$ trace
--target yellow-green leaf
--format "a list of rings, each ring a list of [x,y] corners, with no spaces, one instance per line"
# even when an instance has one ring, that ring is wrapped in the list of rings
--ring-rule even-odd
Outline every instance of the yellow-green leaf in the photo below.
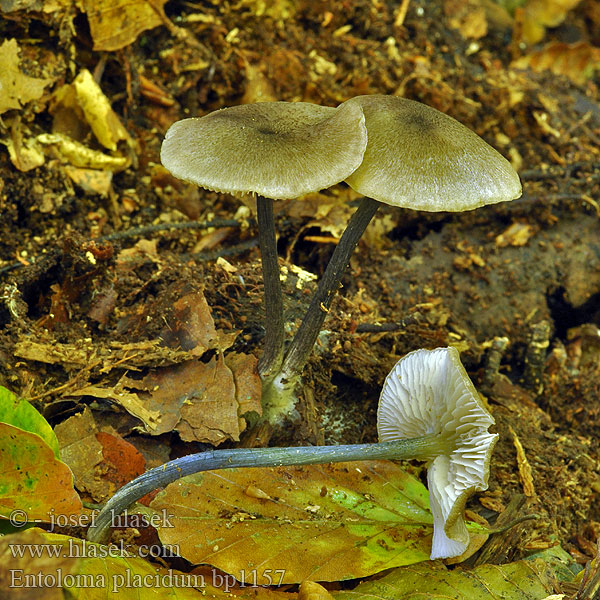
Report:
[[[0,386],[0,422],[6,423],[27,431],[38,434],[50,447],[53,451],[56,458],[60,458],[58,441],[50,425],[44,418],[27,400],[21,399],[12,392],[4,387]]]
[[[426,488],[417,480],[390,461],[369,461],[298,467],[250,469],[231,469],[197,474],[172,483],[150,505],[167,517],[159,525],[159,535],[164,544],[178,544],[182,555],[193,563],[209,563],[243,580],[256,571],[259,585],[269,583],[261,574],[266,570],[286,583],[296,583],[304,580],[333,581],[362,577],[393,567],[428,560],[431,551],[432,521]],[[481,527],[471,524],[471,530],[483,531]]]
[[[237,597],[241,600],[280,600],[289,596],[275,590],[234,586],[233,578],[213,569],[198,569],[190,574],[152,564],[139,556],[160,551],[160,546],[107,546],[90,543],[83,540],[32,528],[0,539],[0,590],[10,590],[15,592],[15,598],[22,598],[19,592],[26,588],[39,590],[30,597],[82,600],[104,600],[118,596],[119,600],[230,600]]]
[[[18,522],[32,521],[38,519],[45,521],[52,521],[54,515],[71,515],[80,513],[82,508],[80,499],[73,487],[73,476],[68,467],[54,456],[52,449],[38,435],[5,423],[0,423],[0,516],[11,518]]]
[[[335,600],[406,600],[499,600],[540,600],[553,592],[554,574],[545,562],[539,559],[534,561],[522,561],[501,565],[483,565],[470,570],[459,568],[449,570],[439,563],[426,563],[395,569],[380,579],[361,584],[351,591],[342,591],[333,593]]]

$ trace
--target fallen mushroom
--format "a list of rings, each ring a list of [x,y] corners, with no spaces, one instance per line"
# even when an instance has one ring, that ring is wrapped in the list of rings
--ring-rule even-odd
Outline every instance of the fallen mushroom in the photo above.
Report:
[[[463,516],[466,501],[473,492],[487,490],[491,452],[499,436],[488,432],[488,428],[496,422],[484,406],[474,386],[461,363],[458,351],[453,347],[430,350],[418,350],[408,354],[396,364],[385,380],[378,409],[378,433],[380,442],[389,442],[405,438],[435,434],[447,444],[445,451],[433,458],[428,467],[428,485],[434,528],[431,559],[461,555],[466,549],[469,539]]]
[[[105,542],[112,521],[136,501],[149,492],[193,473],[224,468],[300,465],[358,460],[388,459],[392,460],[417,459],[428,461],[428,481],[434,530],[431,559],[458,556],[466,550],[469,539],[463,516],[466,500],[471,493],[487,489],[491,454],[498,437],[487,430],[495,421],[482,403],[460,360],[457,350],[451,347],[432,350],[417,350],[401,358],[386,378],[380,397],[378,413],[379,443],[335,446],[217,450],[182,457],[147,472],[121,488],[107,503],[88,532],[88,541]]]
[[[515,199],[521,195],[522,189],[518,175],[508,161],[476,134],[454,119],[422,103],[392,96],[373,95],[354,97],[342,105],[359,105],[364,112],[368,141],[362,163],[345,181],[364,197],[338,243],[299,328],[287,351],[279,374],[274,377],[273,385],[281,397],[293,398],[289,391],[295,384],[311,352],[353,250],[365,229],[382,203],[400,207],[432,212],[442,211],[462,212],[486,205]],[[280,403],[282,413],[291,408],[289,401]]]
[[[257,194],[257,214],[265,293],[265,342],[259,368],[263,382],[278,372],[283,356],[284,334],[283,307],[273,212],[273,199],[290,199],[326,188],[345,179],[360,165],[367,142],[363,114],[360,106],[347,104],[334,108],[299,102],[271,102],[236,106],[216,111],[202,117],[185,119],[174,123],[167,132],[161,150],[161,162],[175,176],[211,190],[236,194]]]

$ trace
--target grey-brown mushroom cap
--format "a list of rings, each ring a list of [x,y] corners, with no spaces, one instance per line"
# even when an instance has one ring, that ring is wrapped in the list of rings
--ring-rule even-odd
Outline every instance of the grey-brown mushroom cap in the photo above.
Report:
[[[356,191],[386,204],[431,212],[444,211],[458,212],[517,198],[523,193],[518,175],[507,160],[475,133],[451,117],[422,103],[392,96],[373,95],[355,97],[344,104],[358,104],[364,111],[368,135],[368,142],[362,165],[345,181]]]
[[[173,124],[167,132],[161,150],[161,162],[174,176],[212,190],[236,194],[255,193],[273,199],[290,199],[329,187],[344,180],[361,164],[367,141],[367,137],[363,112],[359,104],[346,104],[337,108],[325,107],[303,102],[266,102],[231,107],[219,110],[199,118],[184,119]]]

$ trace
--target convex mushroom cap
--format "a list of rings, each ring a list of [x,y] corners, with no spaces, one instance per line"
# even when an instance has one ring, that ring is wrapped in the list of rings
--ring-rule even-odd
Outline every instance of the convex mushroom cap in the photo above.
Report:
[[[175,177],[186,180],[208,189],[235,194],[254,193],[273,199],[289,199],[320,190],[344,180],[360,165],[367,143],[367,137],[363,112],[360,104],[345,104],[335,108],[300,102],[265,102],[237,106],[221,109],[199,118],[184,119],[173,124],[167,132],[161,150],[161,162]]]
[[[434,527],[431,559],[459,556],[466,550],[470,539],[463,517],[466,500],[473,492],[487,489],[491,453],[499,435],[489,433],[488,429],[495,421],[486,409],[460,361],[459,354],[454,347],[431,350],[419,350],[409,353],[398,362],[386,378],[381,394],[378,412],[378,432],[380,441],[385,442],[431,434],[437,436],[445,448],[440,455],[433,457],[428,466],[428,487]]]
[[[343,104],[360,106],[364,111],[368,137],[368,143],[362,164],[345,180],[351,187],[361,194],[390,205],[426,211],[465,211],[489,204],[512,200],[519,197],[522,191],[519,177],[508,161],[476,134],[450,116],[419,102],[393,96],[370,95],[354,97]]]

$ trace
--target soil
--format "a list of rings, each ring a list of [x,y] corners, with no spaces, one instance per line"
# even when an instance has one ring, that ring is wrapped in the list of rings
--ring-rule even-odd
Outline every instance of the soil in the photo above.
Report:
[[[300,423],[267,434],[263,441],[276,444],[373,442],[378,391],[390,367],[409,350],[449,345],[458,346],[465,366],[495,416],[500,440],[493,455],[489,490],[472,498],[468,507],[493,522],[517,493],[528,496],[518,515],[537,513],[538,519],[527,521],[507,554],[513,558],[559,543],[583,564],[595,556],[600,527],[600,331],[600,176],[598,76],[576,84],[562,74],[516,70],[509,65],[524,50],[515,41],[512,22],[487,18],[488,34],[477,41],[450,27],[449,2],[411,0],[404,22],[397,24],[398,4],[373,0],[263,3],[251,0],[235,3],[171,1],[164,6],[170,24],[145,31],[124,50],[97,52],[84,14],[66,13],[74,27],[66,27],[58,12],[50,18],[36,11],[11,11],[0,25],[1,38],[16,38],[21,48],[21,66],[30,77],[54,77],[54,84],[12,124],[38,134],[52,130],[51,95],[82,69],[91,70],[134,142],[136,159],[128,169],[115,173],[106,194],[88,193],[70,179],[60,158],[50,157],[39,167],[23,172],[0,150],[0,383],[33,402],[54,425],[90,404],[100,416],[120,409],[74,394],[88,384],[119,380],[127,369],[114,366],[108,376],[97,363],[76,368],[66,359],[47,362],[24,357],[18,346],[31,341],[76,346],[90,340],[97,348],[158,339],[175,301],[191,291],[203,291],[218,330],[239,331],[231,350],[260,356],[263,331],[262,286],[256,227],[251,214],[252,201],[201,190],[172,178],[159,164],[160,143],[167,127],[176,120],[231,105],[263,99],[300,100],[331,106],[359,94],[395,94],[422,101],[457,118],[505,154],[519,169],[525,190],[522,199],[461,214],[424,213],[385,206],[358,247],[305,374]],[[342,184],[311,199],[277,203],[278,245],[282,266],[294,265],[320,276],[334,247],[326,238],[338,233],[358,197]],[[557,41],[600,43],[591,0],[586,1],[548,36]],[[286,320],[297,325],[310,297],[298,291],[293,276],[284,281]],[[197,449],[174,433],[161,437],[173,456]],[[309,213],[317,200],[341,207],[320,219]],[[173,229],[169,224],[216,222],[216,226]],[[120,430],[130,440],[143,437],[121,421]],[[139,366],[142,376],[154,365]]]

